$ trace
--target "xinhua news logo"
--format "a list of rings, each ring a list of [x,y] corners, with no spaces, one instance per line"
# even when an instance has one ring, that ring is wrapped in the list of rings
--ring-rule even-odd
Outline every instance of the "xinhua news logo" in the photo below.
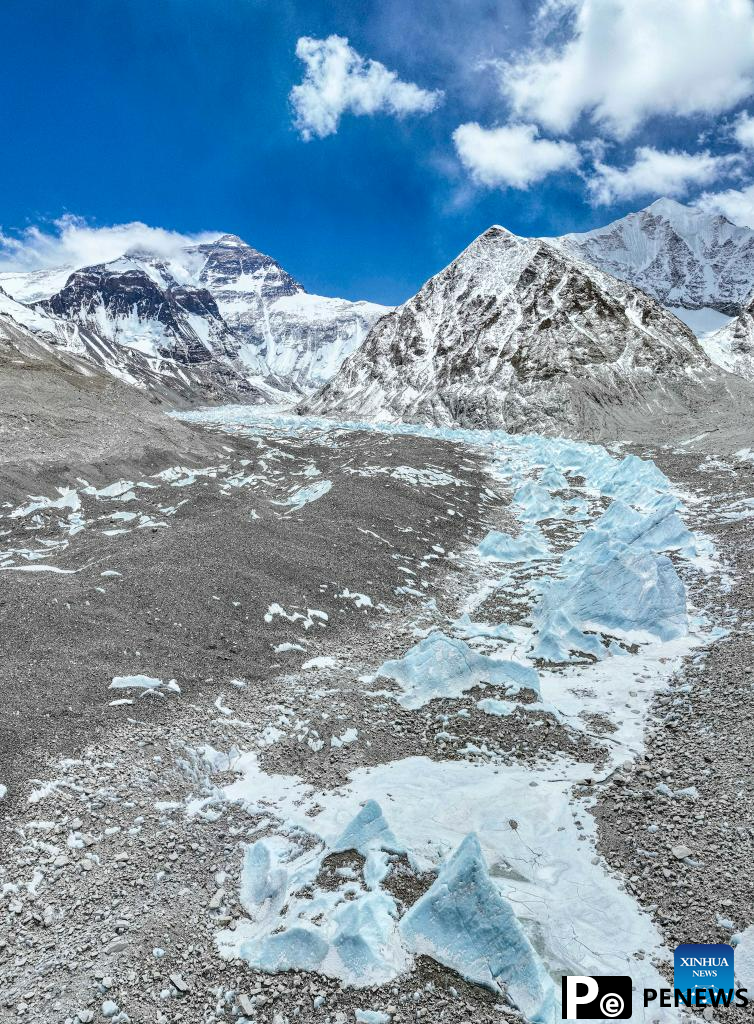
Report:
[[[609,1020],[630,1019],[632,1012],[632,979],[627,976],[563,976],[562,981],[562,1018],[568,1020]]]
[[[728,944],[682,944],[677,947],[674,956],[674,989],[679,990],[703,990],[715,993],[722,991],[731,991],[735,989],[734,966],[734,949]]]

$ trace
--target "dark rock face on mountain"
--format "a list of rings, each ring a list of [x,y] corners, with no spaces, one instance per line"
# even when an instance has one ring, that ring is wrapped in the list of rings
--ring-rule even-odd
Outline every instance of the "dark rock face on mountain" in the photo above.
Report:
[[[236,235],[226,234],[214,241],[186,249],[189,255],[195,253],[204,258],[204,264],[199,275],[199,281],[212,290],[222,290],[252,278],[261,297],[270,302],[285,295],[291,295],[304,291],[303,287],[272,258],[248,245]]]
[[[207,350],[197,333],[188,331],[194,317],[201,332],[204,321],[194,310],[204,308],[204,299],[175,286],[172,303],[145,303],[145,294],[155,295],[137,285],[127,293],[147,318],[141,321],[132,307],[126,318],[111,314],[120,309],[117,287],[108,312],[99,292],[88,292],[91,279],[72,283],[66,302],[55,295],[52,302],[32,308],[14,300],[0,288],[0,324],[16,332],[21,329],[43,346],[53,350],[61,366],[69,355],[84,367],[88,364],[148,394],[152,400],[179,406],[198,402],[237,401],[255,403],[279,402],[284,396],[268,373],[264,376],[254,373],[223,350],[217,353]],[[68,316],[55,315],[54,307],[67,310]],[[177,356],[161,356],[158,345]],[[225,324],[220,329],[233,337]],[[132,333],[123,329],[124,322]]]
[[[123,352],[113,362],[109,353],[107,359],[117,377],[122,362],[134,363],[135,353],[152,362],[152,372],[166,372],[172,377],[176,366],[191,367],[210,379],[214,373],[220,392],[226,389],[228,378],[237,378],[233,391],[245,390],[248,396],[270,384],[270,400],[279,402],[321,386],[337,370],[344,358],[356,349],[373,325],[388,309],[377,304],[311,295],[272,258],[248,245],[235,235],[223,235],[213,241],[188,246],[166,255],[134,250],[108,264],[37,271],[0,273],[0,284],[17,300],[78,326],[82,332],[101,339],[91,352],[121,348]]]
[[[425,284],[416,296],[377,323],[360,349],[344,363],[337,375],[298,411],[359,419],[365,417],[585,436],[601,436],[654,410],[668,417],[684,414],[721,373],[712,365],[690,330],[647,295],[575,258],[543,240],[520,238],[497,226],[484,233],[448,267]]]
[[[736,226],[723,216],[704,212],[668,199],[660,199],[645,209],[628,215],[602,228],[587,232],[569,234],[550,240],[572,255],[578,256],[604,271],[639,288],[666,306],[692,309],[713,308],[732,317],[741,311],[754,285],[754,232],[749,228]]]
[[[116,264],[90,267],[73,273],[62,290],[39,305],[42,309],[56,316],[91,326],[110,339],[145,352],[189,364],[206,362],[217,357],[237,358],[241,345],[221,317],[216,302],[208,290],[170,283],[163,287],[141,268],[119,260]]]

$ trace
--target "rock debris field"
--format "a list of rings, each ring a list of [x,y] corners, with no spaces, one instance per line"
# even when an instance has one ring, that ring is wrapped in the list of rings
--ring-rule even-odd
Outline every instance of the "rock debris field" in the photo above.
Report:
[[[635,1021],[681,1021],[685,1011],[641,1006],[641,989],[672,984],[672,951],[679,942],[732,942],[740,984],[754,988],[754,827],[752,823],[752,544],[754,469],[750,454],[704,455],[681,446],[631,450],[499,432],[333,423],[240,406],[184,415],[211,438],[216,457],[184,460],[94,486],[83,475],[58,486],[30,480],[24,500],[0,498],[0,694],[0,1020],[74,1024],[91,1022],[317,1024],[553,1023],[561,1019],[560,978],[563,974],[632,976]],[[744,1009],[714,1011],[730,1021],[749,1019]]]

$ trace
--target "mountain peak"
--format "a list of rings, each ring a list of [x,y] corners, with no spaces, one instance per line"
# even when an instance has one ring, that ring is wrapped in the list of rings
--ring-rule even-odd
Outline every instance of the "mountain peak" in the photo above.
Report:
[[[640,214],[649,214],[666,220],[673,228],[679,234],[683,237],[694,235],[705,230],[707,226],[715,223],[726,224],[731,224],[727,219],[717,214],[707,212],[697,207],[685,205],[671,198],[664,197],[657,200],[648,207],[641,211]]]
[[[237,235],[229,233],[226,233],[217,238],[213,244],[229,248],[250,248],[244,240]]]
[[[680,213],[689,214],[701,212],[683,204],[669,197],[661,197],[645,208],[644,212],[652,212],[657,215],[670,216]]]
[[[663,196],[641,211],[631,213],[602,227],[580,233],[573,233],[551,240],[563,250],[591,263],[600,269],[641,289],[665,306],[692,309],[713,309],[732,317],[743,308],[754,279],[754,231],[747,227],[737,226],[725,217]]]
[[[503,428],[510,432],[589,433],[611,419],[641,415],[659,398],[686,410],[683,391],[691,377],[710,375],[710,365],[691,332],[647,295],[569,255],[564,248],[542,239],[520,237],[495,225],[477,238],[456,260],[426,283],[414,297],[376,322],[362,346],[319,393],[299,409],[308,414],[403,420],[469,427]]]
[[[472,244],[473,245],[477,242],[483,241],[512,240],[524,242],[529,240],[516,234],[500,224],[493,224],[478,236]]]

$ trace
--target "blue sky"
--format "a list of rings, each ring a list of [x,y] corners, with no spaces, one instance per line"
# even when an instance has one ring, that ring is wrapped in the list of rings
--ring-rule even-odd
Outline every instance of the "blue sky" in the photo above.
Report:
[[[5,144],[0,169],[0,225],[7,239],[5,265],[54,261],[54,243],[40,252],[23,233],[32,224],[56,238],[55,220],[68,213],[98,227],[137,221],[187,234],[208,230],[232,231],[276,258],[311,291],[392,303],[405,299],[494,221],[522,234],[547,234],[596,227],[667,192],[754,225],[754,195],[748,190],[754,127],[746,115],[754,90],[754,7],[751,0],[423,0],[370,3],[309,0],[42,0],[4,0],[4,50],[0,70],[0,123]],[[301,37],[310,37],[310,64],[295,55]],[[297,109],[290,90],[303,85]]]

